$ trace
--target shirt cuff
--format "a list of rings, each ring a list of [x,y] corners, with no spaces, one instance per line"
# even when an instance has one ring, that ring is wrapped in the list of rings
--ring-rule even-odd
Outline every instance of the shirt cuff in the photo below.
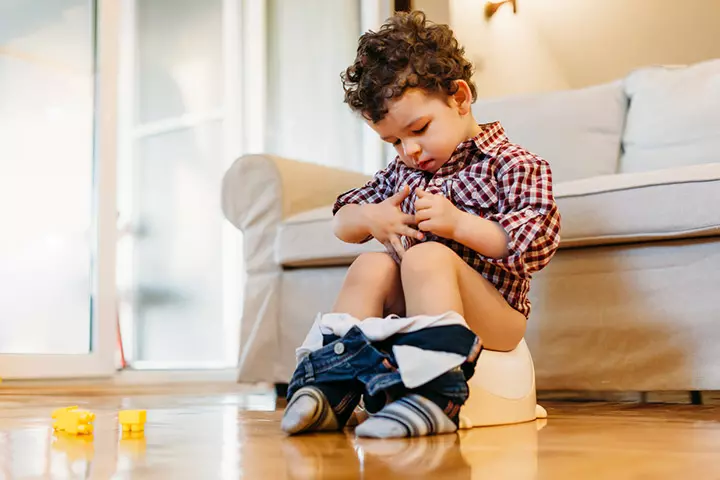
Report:
[[[533,242],[541,229],[541,225],[538,223],[537,219],[542,217],[540,213],[530,208],[527,208],[522,210],[505,215],[495,215],[491,220],[498,222],[508,236],[508,244],[507,242],[508,255],[502,258],[491,258],[483,256],[483,260],[513,274],[520,276],[525,276],[529,274],[528,268],[525,257]]]
[[[509,239],[507,247],[509,252],[509,256],[524,252],[532,242],[535,236],[530,234],[536,229],[521,229],[527,224],[534,221],[541,214],[529,207],[507,215],[498,215],[495,219],[507,234]]]

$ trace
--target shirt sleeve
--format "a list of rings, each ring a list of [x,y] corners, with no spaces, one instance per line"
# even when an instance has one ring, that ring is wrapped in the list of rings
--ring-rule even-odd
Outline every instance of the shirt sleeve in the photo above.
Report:
[[[393,195],[396,189],[398,178],[397,159],[384,169],[376,173],[371,180],[362,186],[348,191],[338,196],[333,207],[333,215],[337,214],[340,208],[348,204],[376,204],[381,202]]]
[[[506,152],[514,157],[506,166],[498,172],[498,190],[502,190],[504,198],[500,203],[499,213],[489,219],[498,222],[508,235],[508,256],[500,259],[484,258],[484,260],[516,275],[527,276],[544,268],[556,252],[560,242],[560,215],[553,196],[551,168],[544,159],[528,153]]]

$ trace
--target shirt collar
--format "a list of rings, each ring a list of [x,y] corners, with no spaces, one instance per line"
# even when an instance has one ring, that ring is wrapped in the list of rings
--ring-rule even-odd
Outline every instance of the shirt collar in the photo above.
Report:
[[[489,151],[499,144],[507,141],[507,137],[504,129],[500,122],[493,122],[486,124],[480,124],[481,131],[475,136],[464,141],[458,145],[450,159],[437,173],[442,175],[452,173],[458,171],[482,157],[475,155],[477,151],[484,153]]]

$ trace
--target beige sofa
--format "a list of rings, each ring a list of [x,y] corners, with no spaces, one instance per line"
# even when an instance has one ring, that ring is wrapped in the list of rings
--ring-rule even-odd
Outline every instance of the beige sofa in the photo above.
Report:
[[[535,360],[537,389],[611,391],[720,390],[720,113],[720,60],[681,68],[646,68],[613,83],[585,89],[476,102],[474,109],[479,121],[502,120],[510,138],[548,159],[553,168],[556,198],[563,216],[562,247],[549,266],[534,277],[531,292],[533,308],[525,337]],[[368,176],[265,155],[252,155],[239,158],[224,176],[222,197],[224,216],[244,233],[244,257],[247,270],[241,332],[240,381],[287,382],[295,366],[294,349],[301,343],[316,313],[331,308],[348,266],[359,253],[384,249],[375,240],[363,245],[343,244],[331,232],[331,205],[337,194],[365,182]]]

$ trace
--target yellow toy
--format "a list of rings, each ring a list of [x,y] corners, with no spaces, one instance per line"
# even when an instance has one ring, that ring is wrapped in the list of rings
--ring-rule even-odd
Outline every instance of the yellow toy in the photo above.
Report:
[[[123,432],[139,432],[144,431],[144,427],[146,420],[146,410],[124,410],[119,412],[118,419]]]
[[[52,427],[57,431],[65,432],[69,434],[78,435],[82,435],[91,434],[93,431],[93,422],[95,418],[95,414],[88,411],[69,408],[64,411],[60,410],[53,413],[57,420]]]
[[[54,410],[52,414],[51,418],[56,419],[66,412],[73,410],[77,410],[79,406],[67,406],[69,407],[65,407]]]

